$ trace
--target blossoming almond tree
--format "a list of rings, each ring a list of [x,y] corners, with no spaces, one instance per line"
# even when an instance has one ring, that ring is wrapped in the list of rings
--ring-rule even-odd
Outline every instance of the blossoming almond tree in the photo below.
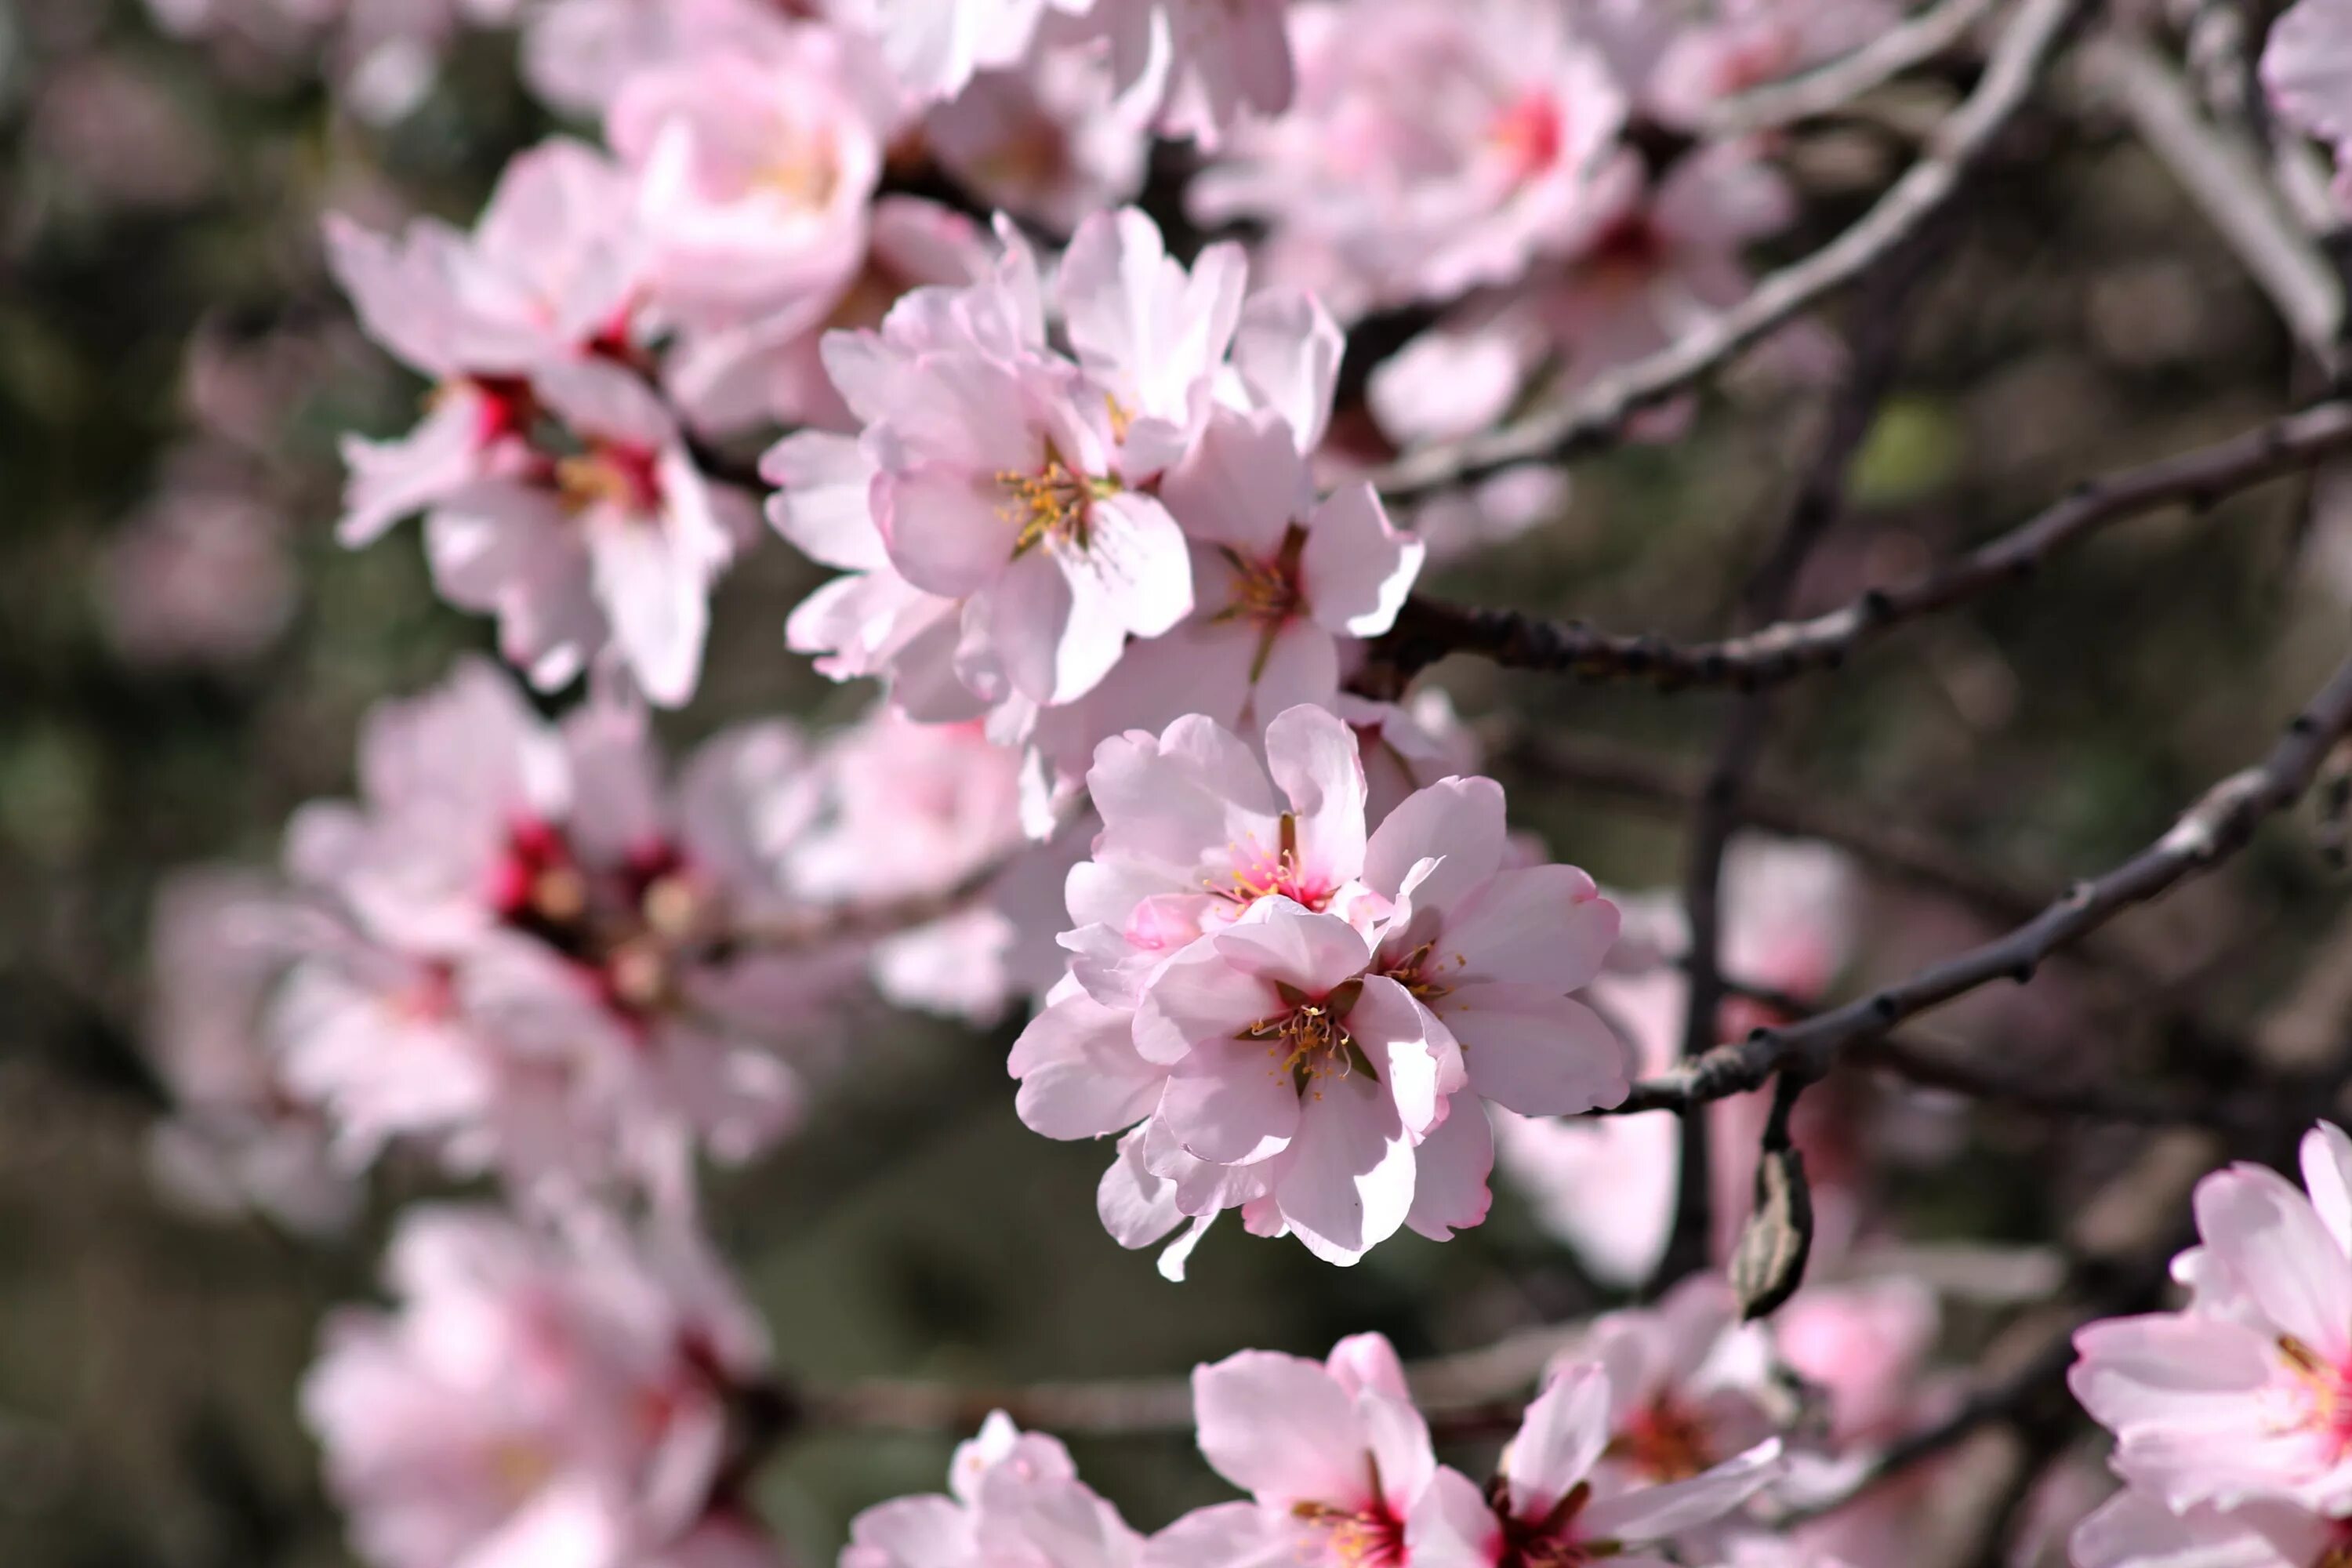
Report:
[[[2352,407],[2333,398],[2098,484],[1972,552],[1803,619],[1793,597],[1894,383],[1912,299],[2010,126],[2074,110],[2046,85],[2071,47],[2205,202],[2327,377],[2340,374],[2345,294],[2294,172],[2352,143],[2352,11],[2307,0],[2228,47],[2269,99],[2194,98],[2146,21],[2065,0],[516,0],[436,6],[153,0],[174,31],[321,51],[354,108],[397,117],[465,26],[518,27],[523,82],[575,130],[516,153],[472,227],[322,218],[325,261],[367,334],[427,385],[406,436],[344,438],[343,544],[363,547],[418,514],[434,590],[496,623],[496,649],[365,718],[353,800],[296,812],[278,873],[192,871],[155,905],[153,1058],[178,1107],[152,1141],[156,1173],[206,1211],[250,1207],[305,1234],[351,1224],[372,1168],[488,1182],[484,1203],[412,1208],[392,1232],[389,1307],[334,1318],[301,1400],[356,1552],[381,1568],[768,1568],[789,1559],[758,1508],[761,1464],[803,1431],[891,1424],[959,1437],[945,1493],[879,1502],[850,1523],[843,1568],[1503,1568],[1906,1563],[1940,1495],[1971,1484],[1960,1439],[2013,1415],[2026,1439],[1964,1542],[1990,1562],[2067,1445],[2053,1358],[1996,1344],[1982,1376],[1930,1373],[1947,1292],[1998,1306],[1987,1265],[1930,1275],[1886,1179],[1949,1130],[1952,1093],[2124,1124],[2198,1123],[2257,1160],[2341,1091],[2341,1073],[2267,1071],[2227,1102],[2127,1082],[2063,1089],[1913,1030],[1917,1016],[2078,949],[2106,991],[2157,992],[2143,958],[2088,941],[2110,916],[2210,869],[2318,781],[2352,730],[2352,667],[2147,848],[2046,907],[1895,827],[1782,805],[1752,784],[1773,687],[1840,662],[1883,629],[2000,589],[2084,534],[2176,498],[2203,504],[2352,448]],[[1218,1215],[1394,1290],[1402,1232],[1454,1245],[1420,1267],[1511,1274],[1525,1333],[1419,1365],[1362,1331],[1318,1360],[1233,1346],[1175,1384],[839,1385],[768,1338],[705,1236],[704,1163],[761,1160],[872,1063],[880,1003],[1006,1030],[995,1103],[1047,1140],[1114,1140],[1095,1198],[1102,1230],[1182,1281]],[[2064,1521],[2086,1568],[2319,1568],[2352,1561],[2352,1141],[2325,1121],[2302,1142],[2303,1191],[2256,1162],[2205,1175],[2168,1311],[2161,1280],[2084,1244],[2021,1297],[2064,1296],[2080,1407],[2109,1433],[2121,1490]],[[1431,597],[1448,536],[1501,539],[1559,512],[1570,458],[1622,437],[1666,445],[1708,416],[1700,384],[1745,349],[1769,401],[1828,405],[1825,434],[1728,636],[1687,645]],[[1691,811],[1680,895],[1611,894],[1513,818],[1516,783],[1576,746],[1560,708],[1467,724],[1423,672],[1456,652],[1524,671],[1735,690],[1707,777],[1587,763],[1587,780]],[[795,584],[781,640],[867,705],[820,730],[773,718],[721,728],[667,764],[668,710],[772,674],[719,657],[737,567]],[[1209,1468],[1248,1496],[1136,1525],[1078,1477],[1070,1436],[1190,1427]],[[1868,870],[2000,915],[2009,932],[1851,989]],[[1796,126],[1852,121],[1916,158],[1839,232]],[[1025,1196],[1020,1226],[1088,1229],[1077,1190]],[[1499,1173],[1536,1221],[1486,1243]],[[1765,241],[1819,246],[1763,276]],[[2157,1032],[2210,1044],[2193,1007]]]

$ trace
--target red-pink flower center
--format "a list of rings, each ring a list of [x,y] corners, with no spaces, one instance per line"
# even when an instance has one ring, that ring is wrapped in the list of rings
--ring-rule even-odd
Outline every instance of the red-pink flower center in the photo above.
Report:
[[[2334,1364],[2295,1337],[2289,1335],[2280,1337],[2276,1345],[2294,1375],[2304,1401],[2304,1427],[2320,1436],[2328,1447],[2328,1463],[2336,1463],[2352,1451],[2352,1367]]]
[[[1320,1536],[1326,1561],[1345,1568],[1401,1568],[1407,1562],[1403,1521],[1390,1510],[1384,1500],[1375,1500],[1361,1510],[1350,1510],[1320,1502],[1304,1501],[1293,1505],[1293,1516],[1306,1522]]]
[[[632,515],[649,515],[660,511],[664,495],[657,452],[627,444],[599,443],[584,453],[560,458],[554,464],[554,485],[566,510],[576,514],[600,507],[611,507]]]
[[[1523,183],[1550,167],[1559,158],[1566,141],[1566,125],[1557,100],[1543,91],[1531,91],[1516,100],[1496,116],[1488,129],[1487,140],[1499,155],[1511,180]]]
[[[1278,820],[1277,845],[1271,850],[1253,838],[1245,845],[1234,846],[1227,886],[1211,882],[1207,889],[1217,897],[1245,908],[1266,897],[1282,896],[1314,912],[1324,912],[1338,889],[1327,874],[1304,867],[1297,847],[1297,825],[1295,814],[1284,812]]]
[[[525,821],[512,830],[507,853],[492,869],[487,900],[509,925],[540,939],[592,977],[607,1005],[635,1020],[676,1002],[680,964],[707,934],[711,913],[709,895],[675,845],[658,839],[635,848],[618,866],[593,867],[583,863],[562,829],[541,821]]]
[[[1578,1527],[1578,1517],[1591,1496],[1591,1483],[1580,1481],[1546,1511],[1533,1515],[1514,1515],[1508,1506],[1508,1480],[1498,1476],[1489,1488],[1489,1502],[1500,1521],[1503,1540],[1496,1568],[1582,1568],[1620,1553],[1619,1542],[1586,1539]]]
[[[1700,1415],[1669,1394],[1663,1394],[1633,1414],[1609,1445],[1608,1452],[1655,1483],[1685,1479],[1702,1473],[1716,1462],[1709,1430]]]

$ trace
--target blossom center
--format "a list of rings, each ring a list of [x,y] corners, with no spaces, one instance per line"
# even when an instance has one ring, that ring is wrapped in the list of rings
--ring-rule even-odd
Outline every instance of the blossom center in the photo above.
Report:
[[[1388,966],[1384,972],[1420,1001],[1428,1002],[1444,997],[1453,988],[1436,976],[1446,962],[1436,958],[1433,941],[1424,942]],[[1457,969],[1466,962],[1461,954],[1454,954],[1450,962]]]
[[[1253,837],[1246,847],[1234,847],[1229,887],[1211,882],[1207,889],[1212,895],[1245,909],[1265,897],[1285,896],[1310,911],[1324,912],[1337,889],[1327,878],[1305,871],[1297,846],[1297,822],[1295,813],[1284,813],[1277,821],[1277,847],[1270,853]]]
[[[593,868],[582,864],[566,835],[549,824],[530,821],[513,829],[507,854],[493,869],[488,901],[508,925],[539,939],[591,976],[608,1006],[635,1019],[663,1009],[678,1000],[680,971],[710,927],[711,908],[707,890],[675,847],[659,841],[642,846],[617,867]]]
[[[1612,1441],[1608,1452],[1657,1483],[1686,1479],[1709,1468],[1715,1461],[1707,1426],[1699,1415],[1679,1401],[1663,1395],[1632,1414],[1622,1431]]]
[[[830,204],[840,184],[840,170],[830,139],[793,130],[783,132],[768,156],[760,162],[750,176],[751,187],[774,195],[792,209],[820,212]]]
[[[1496,115],[1487,132],[1487,141],[1498,154],[1511,181],[1525,182],[1550,167],[1559,159],[1565,143],[1565,122],[1557,100],[1548,93],[1534,90],[1522,96]]]
[[[604,443],[585,453],[557,459],[555,466],[555,486],[565,510],[576,516],[600,507],[612,507],[636,516],[658,511],[663,492],[655,453],[639,447]]]
[[[2276,1345],[2293,1374],[2301,1404],[2301,1427],[2319,1434],[2329,1444],[2331,1464],[2352,1451],[2352,1369],[2334,1365],[2294,1336],[2287,1335],[2279,1338]]]
[[[1034,471],[1005,469],[994,474],[994,481],[1005,499],[999,511],[1018,526],[1013,552],[1016,557],[1047,542],[1072,544],[1084,551],[1091,542],[1092,504],[1118,492],[1121,487],[1116,479],[1089,476],[1066,465],[1049,443],[1043,464]]]
[[[1377,1500],[1363,1510],[1349,1510],[1320,1502],[1302,1501],[1293,1505],[1292,1514],[1320,1533],[1327,1560],[1346,1568],[1401,1568],[1407,1562],[1403,1521],[1393,1515],[1384,1502]]]
[[[1498,1476],[1489,1487],[1488,1501],[1500,1521],[1503,1543],[1496,1568],[1582,1568],[1622,1552],[1619,1542],[1582,1538],[1576,1527],[1577,1518],[1592,1493],[1590,1482],[1580,1481],[1541,1515],[1517,1516],[1508,1510],[1508,1479]]]
[[[1236,1037],[1240,1040],[1266,1042],[1276,1076],[1288,1076],[1302,1095],[1312,1092],[1319,1099],[1321,1091],[1312,1086],[1325,1076],[1347,1077],[1360,1070],[1377,1082],[1377,1073],[1363,1048],[1346,1027],[1346,1020],[1361,994],[1361,980],[1350,980],[1318,998],[1279,981],[1275,986],[1285,1008],[1250,1025]]]

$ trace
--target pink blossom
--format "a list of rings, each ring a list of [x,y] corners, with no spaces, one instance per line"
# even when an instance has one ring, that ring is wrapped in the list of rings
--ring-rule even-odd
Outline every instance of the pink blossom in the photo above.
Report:
[[[1442,1467],[1412,1512],[1406,1537],[1412,1568],[1543,1568],[1546,1564],[1605,1559],[1630,1568],[1654,1568],[1667,1562],[1672,1542],[1722,1519],[1770,1480],[1779,1467],[1780,1442],[1773,1437],[1685,1479],[1618,1489],[1597,1469],[1612,1440],[1612,1375],[1598,1363],[1580,1363],[1558,1371],[1530,1407],[1505,1455],[1496,1484],[1486,1493],[1462,1473]]]
[[[1307,1568],[1401,1568],[1406,1561],[1405,1521],[1436,1469],[1430,1432],[1412,1402],[1396,1353],[1383,1336],[1369,1332],[1340,1341],[1323,1363],[1268,1352],[1246,1351],[1193,1371],[1192,1385],[1200,1447],[1212,1468],[1254,1500],[1197,1510],[1153,1538],[1144,1558],[1149,1568],[1226,1568],[1238,1563],[1296,1563]]]
[[[916,590],[961,603],[964,631],[958,666],[966,684],[992,698],[1015,694],[1037,704],[1071,700],[1091,689],[1118,659],[1128,637],[1163,634],[1192,607],[1183,536],[1160,502],[1139,486],[1178,455],[1178,434],[1157,418],[1130,416],[1075,366],[1030,347],[1042,334],[1034,302],[1009,285],[992,285],[952,300],[919,291],[893,310],[881,333],[828,338],[825,359],[844,398],[866,426],[861,447],[877,472],[870,490],[873,520],[890,565]],[[1099,300],[1106,314],[1118,313],[1115,279]],[[789,516],[807,502],[789,492],[779,503]]]
[[[606,130],[615,153],[638,176],[649,304],[680,336],[679,349],[705,377],[728,374],[716,361],[772,342],[808,334],[821,322],[860,267],[866,242],[866,216],[895,105],[849,38],[827,26],[805,25],[785,29],[763,51],[707,51],[632,75],[609,107]]]
[[[2173,1512],[2156,1495],[2128,1488],[2080,1523],[2070,1542],[2071,1560],[2079,1568],[2331,1568],[2352,1545],[2352,1522],[2315,1514],[2293,1504],[2268,1499],[2253,1500],[2226,1511],[2205,1505]]]
[[[2242,1163],[2203,1178],[2195,1192],[2200,1246],[2176,1259],[2175,1274],[2195,1289],[2186,1310],[2101,1321],[2079,1331],[2070,1385],[2088,1411],[2116,1434],[2116,1465],[2130,1482],[2177,1512],[2207,1504],[2228,1510],[2256,1498],[2277,1500],[2334,1516],[2352,1510],[2352,1139],[2323,1121],[2302,1141],[2304,1193],[2265,1168]]]
[[[1565,8],[1527,0],[1486,0],[1462,6],[1421,0],[1381,0],[1370,5],[1306,4],[1292,7],[1290,35],[1299,66],[1297,103],[1283,118],[1234,134],[1227,162],[1205,172],[1194,190],[1195,206],[1212,221],[1255,215],[1276,225],[1269,253],[1292,279],[1324,289],[1342,313],[1415,300],[1447,300],[1475,286],[1513,282],[1538,258],[1558,261],[1580,248],[1595,217],[1595,176],[1608,165],[1626,105],[1602,58],[1577,35]]]
[[[1262,900],[1279,896],[1309,911],[1351,911],[1363,871],[1365,783],[1353,734],[1326,710],[1303,706],[1281,713],[1265,731],[1265,763],[1234,733],[1198,714],[1177,720],[1158,738],[1139,731],[1104,742],[1087,783],[1104,826],[1089,862],[1074,869],[1068,886],[1073,973],[1098,1002],[1133,1007],[1149,975],[1198,936],[1236,921]]]
[[[372,719],[361,749],[364,808],[315,805],[296,820],[290,852],[299,877],[350,912],[353,934],[298,972],[277,1011],[289,1082],[327,1109],[354,1159],[399,1136],[432,1140],[460,1167],[494,1163],[519,1176],[675,1171],[690,1138],[737,1159],[772,1142],[796,1106],[794,1074],[778,1051],[780,1030],[804,1046],[814,1005],[841,984],[845,952],[737,946],[737,932],[794,909],[782,889],[781,862],[815,806],[814,784],[795,737],[779,726],[740,730],[709,742],[667,785],[647,739],[642,709],[609,700],[591,704],[554,731],[539,723],[497,671],[469,664],[444,689]]]
[[[692,1237],[665,1231],[635,1238],[591,1215],[564,1238],[533,1234],[492,1210],[432,1207],[411,1213],[394,1237],[387,1270],[394,1311],[348,1310],[328,1322],[322,1354],[303,1385],[304,1414],[325,1450],[329,1485],[350,1513],[354,1549],[383,1568],[481,1568],[528,1562],[535,1568],[627,1568],[680,1544],[726,1499],[721,1492],[732,1403],[766,1365],[764,1337],[714,1262]]]
[[[328,1159],[328,1131],[315,1113],[290,1095],[268,1051],[262,1019],[270,991],[315,931],[320,919],[262,876],[220,869],[178,872],[158,890],[150,928],[151,993],[144,1039],[150,1059],[174,1100],[173,1112],[149,1138],[150,1164],[166,1193],[199,1212],[226,1215],[255,1208],[304,1235],[332,1233],[349,1223],[357,1205],[357,1189]]]
[[[1688,1479],[1765,1440],[1775,1424],[1763,1395],[1769,1377],[1769,1344],[1761,1329],[1742,1324],[1729,1287],[1719,1275],[1696,1275],[1675,1288],[1654,1308],[1622,1310],[1599,1317],[1560,1364],[1596,1363],[1608,1372],[1610,1446],[1595,1473],[1616,1483],[1654,1485]]]
[[[1693,126],[1721,100],[1790,76],[1870,41],[1897,20],[1900,9],[1881,0],[1719,0],[1695,17],[1676,22],[1656,20],[1654,11],[1636,24],[1656,31],[1654,57],[1648,61],[1641,93],[1644,105],[1669,125]],[[1639,17],[1646,8],[1621,7]]]
[[[2301,130],[2332,145],[2338,162],[2336,194],[2339,205],[2352,213],[2352,179],[2344,172],[2352,160],[2352,5],[2344,0],[2300,0],[2273,23],[2259,65],[2263,80],[2283,117]]]
[[[1474,298],[1376,370],[1370,398],[1384,432],[1408,443],[1459,436],[1492,424],[1526,391],[1532,376],[1552,360],[1567,360],[1569,385],[1579,385],[1664,347],[1745,296],[1749,283],[1740,251],[1788,225],[1794,203],[1783,179],[1738,143],[1714,143],[1684,155],[1653,188],[1631,159],[1615,162],[1594,182],[1583,227],[1566,248],[1567,265],[1538,279]]]
[[[1318,500],[1289,426],[1276,413],[1244,414],[1220,407],[1187,457],[1162,479],[1160,496],[1191,539],[1194,613],[1166,636],[1132,647],[1103,689],[1098,706],[1128,723],[1158,729],[1188,711],[1202,714],[1241,732],[1255,732],[1273,716],[1301,704],[1329,708],[1338,703],[1344,650],[1389,629],[1416,578],[1424,552],[1419,541],[1396,531],[1370,487],[1359,481]]]
[[[873,22],[890,64],[911,92],[925,102],[952,99],[980,72],[1013,68],[1034,47],[1106,52],[1118,98],[1170,134],[1212,141],[1221,129],[1244,114],[1278,112],[1287,103],[1293,84],[1281,22],[1285,0],[901,0],[874,5]]]
[[[552,107],[583,115],[599,113],[636,72],[670,66],[692,55],[724,52],[760,53],[776,45],[791,24],[791,9],[764,0],[541,0],[525,17],[520,65],[525,81]]]
[[[851,1541],[840,1558],[840,1568],[1136,1568],[1144,1550],[1143,1539],[1124,1523],[1117,1510],[1081,1483],[1066,1448],[1050,1436],[1020,1432],[1002,1411],[992,1413],[976,1436],[958,1447],[949,1471],[950,1494],[901,1498],[864,1510],[851,1524]]]
[[[427,521],[426,543],[437,586],[452,603],[498,616],[502,653],[544,689],[566,684],[607,648],[647,697],[667,707],[688,700],[698,680],[712,585],[757,528],[749,502],[739,492],[709,483],[697,467],[673,418],[659,398],[636,377],[614,366],[583,363],[541,370],[534,383],[540,399],[584,443],[585,450],[556,458],[534,458],[518,473],[485,479],[443,499]]]

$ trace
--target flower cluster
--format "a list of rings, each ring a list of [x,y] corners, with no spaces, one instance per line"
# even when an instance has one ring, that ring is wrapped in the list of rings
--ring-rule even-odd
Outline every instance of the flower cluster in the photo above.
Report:
[[[1626,1091],[1628,1062],[1607,1026],[1570,992],[1593,978],[1617,933],[1618,912],[1575,868],[1517,863],[1493,781],[1449,776],[1409,795],[1376,824],[1367,823],[1367,783],[1355,731],[1326,709],[1298,706],[1277,716],[1264,734],[1264,764],[1239,737],[1199,714],[1104,742],[1087,781],[1104,829],[1069,881],[1070,973],[1013,1048],[1021,1117],[1035,1131],[1064,1139],[1125,1133],[1099,1197],[1104,1222],[1125,1246],[1147,1246],[1189,1217],[1194,1226],[1164,1267],[1176,1271],[1204,1225],[1229,1207],[1257,1235],[1295,1234],[1320,1258],[1349,1264],[1404,1226],[1439,1240],[1486,1217],[1493,1146],[1487,1107],[1554,1116],[1615,1103]]]
[[[761,1438],[767,1352],[763,1332],[714,1261],[686,1234],[663,1228],[641,1237],[584,1220],[559,1237],[533,1232],[492,1211],[446,1207],[412,1213],[393,1241],[387,1271],[396,1311],[347,1310],[328,1322],[323,1352],[303,1387],[304,1413],[324,1448],[330,1481],[352,1510],[354,1544],[384,1568],[771,1568],[782,1561],[733,1496],[744,1454]]]
[[[1017,952],[1018,933],[1046,919],[1060,848],[1028,849],[1012,811],[1013,758],[968,736],[906,725],[884,712],[814,750],[782,723],[749,726],[714,738],[667,779],[640,705],[606,693],[552,727],[531,712],[505,674],[468,663],[437,691],[380,710],[362,740],[362,801],[308,806],[289,830],[286,886],[213,875],[190,882],[158,911],[162,1058],[189,1110],[158,1153],[196,1197],[219,1204],[240,1193],[299,1220],[325,1221],[341,1206],[317,1180],[323,1135],[338,1169],[356,1171],[391,1142],[422,1146],[456,1171],[497,1170],[525,1193],[575,1194],[621,1182],[677,1196],[696,1148],[738,1161],[761,1151],[796,1118],[803,1073],[825,1061],[841,1009],[867,969],[894,1000],[983,1017],[1050,982],[1045,956]],[[900,853],[887,861],[847,853],[844,838],[888,808]]]
[[[2082,1405],[2116,1436],[2114,1462],[2127,1489],[2082,1525],[2073,1542],[2076,1563],[2094,1568],[2195,1561],[2247,1564],[2247,1568],[2323,1568],[2352,1548],[2352,1138],[2323,1121],[2302,1140],[2303,1192],[2267,1168],[2242,1163],[2203,1178],[2193,1199],[2200,1244],[2174,1259],[2173,1276],[2191,1292],[2184,1310],[2099,1321],[2079,1331],[2071,1384]]]

